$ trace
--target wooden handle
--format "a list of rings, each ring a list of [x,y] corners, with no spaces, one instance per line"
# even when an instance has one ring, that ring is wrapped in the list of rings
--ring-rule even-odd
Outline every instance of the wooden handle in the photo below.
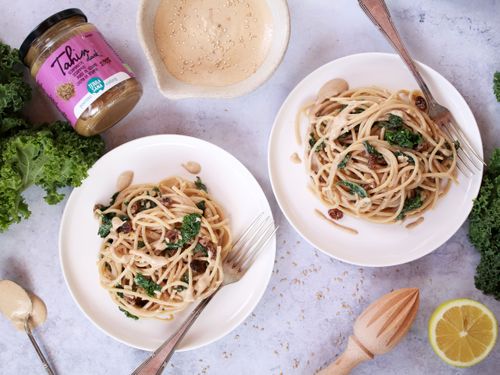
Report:
[[[349,338],[347,347],[343,354],[334,362],[324,369],[318,372],[317,375],[348,375],[354,367],[363,362],[368,360],[373,359],[373,355],[365,348],[358,341],[355,336],[350,336]]]

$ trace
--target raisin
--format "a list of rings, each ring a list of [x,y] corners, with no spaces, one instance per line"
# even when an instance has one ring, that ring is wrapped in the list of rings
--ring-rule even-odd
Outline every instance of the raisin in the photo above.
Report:
[[[343,213],[340,209],[334,208],[335,209],[330,209],[328,212],[329,216],[334,220],[339,220],[343,218]]]

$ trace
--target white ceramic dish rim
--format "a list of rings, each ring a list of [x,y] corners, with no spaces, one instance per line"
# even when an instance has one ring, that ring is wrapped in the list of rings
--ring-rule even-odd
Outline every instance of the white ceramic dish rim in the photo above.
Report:
[[[221,339],[230,333],[244,322],[256,307],[261,300],[269,284],[273,273],[277,242],[275,236],[266,246],[273,251],[268,251],[271,255],[269,272],[264,276],[263,283],[264,287],[256,293],[253,303],[248,304],[246,313],[240,315],[239,319],[235,320],[231,326],[221,331],[210,339],[196,345],[187,346],[183,347],[181,342],[180,348],[175,350],[181,352],[193,350],[206,346]],[[103,327],[96,323],[81,305],[73,290],[70,285],[64,264],[63,255],[63,230],[68,214],[69,208],[75,196],[74,192],[79,188],[75,188],[71,193],[65,206],[61,220],[58,237],[59,255],[59,265],[61,269],[66,286],[73,300],[85,317],[97,328],[106,335],[125,345],[138,349],[147,351],[151,351],[151,348],[133,344],[122,339],[109,332]],[[236,164],[240,165],[242,169],[255,184],[260,189],[259,192],[262,196],[265,207],[267,212],[273,221],[272,211],[266,196],[259,183],[245,165],[234,156],[222,148],[212,143],[198,138],[183,135],[171,134],[166,135],[154,135],[143,137],[127,142],[104,154],[98,161],[109,158],[112,151],[129,147],[130,144],[143,142],[149,140],[160,140],[165,137],[172,137],[181,140],[190,140],[201,143],[220,150],[229,158],[233,160]]]
[[[305,240],[312,246],[316,248],[328,256],[346,263],[365,267],[383,267],[394,266],[408,263],[421,258],[431,253],[448,241],[450,237],[444,238],[434,244],[434,246],[424,253],[413,256],[403,260],[389,262],[382,264],[375,264],[364,262],[356,262],[337,256],[326,250],[321,248],[314,240],[306,236],[297,223],[295,223],[287,212],[286,205],[282,194],[277,187],[277,182],[275,173],[273,173],[272,148],[278,120],[283,114],[287,103],[292,96],[304,86],[307,81],[318,72],[335,63],[342,60],[354,59],[362,57],[384,57],[399,58],[397,54],[390,53],[370,52],[347,55],[331,61],[320,66],[303,78],[292,90],[284,101],[277,114],[269,137],[268,148],[268,172],[273,192],[281,211],[284,215],[289,223],[301,236]],[[481,147],[477,150],[483,158],[483,151],[481,135],[479,128],[473,114],[464,98],[460,93],[448,80],[435,70],[423,63],[416,61],[417,66],[420,66],[441,78],[456,91],[457,97],[470,113],[473,120],[472,126],[477,130],[478,140]],[[476,185],[473,192],[474,199],[478,195],[481,183]],[[457,229],[467,220],[468,212],[464,217]],[[481,170],[477,175],[482,176],[482,165]]]
[[[155,45],[151,46],[147,43],[147,38],[146,34],[149,26],[151,34],[153,27],[151,23],[146,22],[147,7],[152,6],[157,6],[157,2],[162,0],[140,0],[137,16],[137,30],[141,46],[145,54],[159,90],[164,96],[170,99],[199,98],[223,98],[228,99],[245,95],[255,90],[269,80],[281,63],[289,45],[291,23],[289,10],[287,0],[266,0],[270,8],[281,16],[277,17],[273,13],[273,22],[274,26],[272,42],[267,56],[263,63],[253,75],[242,81],[229,86],[219,87],[201,86],[185,83],[178,80],[170,74],[163,64],[159,63]],[[175,82],[176,88],[172,88],[163,81],[167,77],[170,82]],[[276,23],[279,23],[280,34],[276,33]]]

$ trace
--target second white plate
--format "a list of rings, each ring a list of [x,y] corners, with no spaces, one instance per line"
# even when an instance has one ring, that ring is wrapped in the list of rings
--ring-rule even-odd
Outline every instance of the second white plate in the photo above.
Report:
[[[438,202],[435,208],[425,213],[424,223],[410,230],[399,224],[376,224],[351,217],[344,217],[341,223],[359,230],[359,235],[353,235],[337,229],[313,213],[315,208],[327,212],[320,202],[307,187],[308,177],[303,164],[293,164],[289,158],[295,151],[300,155],[304,154],[303,146],[297,145],[294,134],[294,126],[297,113],[308,100],[315,98],[317,92],[325,82],[334,78],[345,78],[352,88],[364,86],[380,86],[393,91],[399,89],[418,89],[417,84],[406,67],[397,55],[380,53],[364,53],[340,58],[317,69],[298,84],[285,101],[276,118],[270,139],[268,160],[269,172],[274,193],[282,210],[290,223],[307,241],[320,250],[333,257],[349,263],[365,266],[387,266],[405,263],[426,255],[444,243],[456,232],[466,219],[479,190],[482,173],[476,173],[471,179],[460,175],[458,185],[453,185],[448,194]],[[482,145],[479,131],[471,110],[461,95],[444,77],[424,64],[417,64],[432,93],[439,102],[449,108],[458,123],[478,151],[482,154]],[[302,124],[302,138],[306,139],[306,125]]]
[[[196,178],[182,168],[180,164],[195,160],[203,166],[200,175],[213,198],[220,203],[229,219],[233,236],[237,237],[261,211],[272,218],[272,214],[264,193],[255,179],[241,163],[227,152],[212,144],[195,138],[176,135],[159,135],[134,140],[107,153],[89,170],[89,177],[70,196],[63,215],[59,238],[60,260],[65,280],[74,299],[86,316],[98,327],[112,337],[128,345],[145,350],[154,350],[179,327],[191,309],[181,312],[170,322],[149,319],[131,320],[118,310],[108,294],[100,285],[96,263],[98,252],[102,239],[97,236],[98,224],[92,212],[95,203],[107,203],[116,188],[117,177],[126,170],[134,171],[134,183],[158,182],[166,177],[177,175],[190,180]],[[227,334],[241,323],[253,310],[261,298],[268,284],[274,264],[276,242],[274,238],[268,244],[246,275],[239,282],[223,288],[214,298],[180,343],[178,350],[189,350],[208,344]]]

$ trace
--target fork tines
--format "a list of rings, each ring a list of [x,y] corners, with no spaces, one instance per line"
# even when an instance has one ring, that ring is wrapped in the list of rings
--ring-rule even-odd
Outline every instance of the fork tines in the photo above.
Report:
[[[481,164],[486,165],[486,164],[481,157],[472,146],[460,128],[452,121],[442,124],[442,127],[450,138],[454,139],[458,142],[457,153],[457,167],[465,176],[469,176],[466,171],[473,174],[481,170]]]
[[[225,263],[232,263],[233,268],[242,270],[251,265],[261,251],[277,230],[271,217],[265,216],[264,213],[260,213],[234,244],[231,250],[225,259]]]

